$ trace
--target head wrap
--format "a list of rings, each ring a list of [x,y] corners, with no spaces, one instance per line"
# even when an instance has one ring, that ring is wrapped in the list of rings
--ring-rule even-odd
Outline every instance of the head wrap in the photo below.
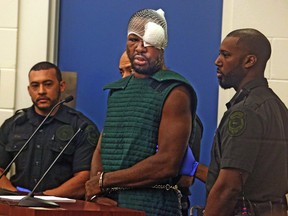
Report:
[[[167,31],[167,23],[164,16],[164,11],[161,9],[156,10],[148,9],[144,9],[139,11],[132,15],[129,21],[128,28],[128,35],[133,34],[134,34],[142,38],[144,42],[144,46],[153,46],[160,49],[164,49],[167,45],[168,40]]]

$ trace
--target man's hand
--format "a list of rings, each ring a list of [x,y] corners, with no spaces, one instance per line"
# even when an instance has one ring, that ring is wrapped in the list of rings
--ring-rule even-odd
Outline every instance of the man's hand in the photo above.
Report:
[[[117,202],[112,199],[105,197],[97,197],[94,199],[90,201],[93,202],[94,202],[98,204],[110,206],[117,206],[118,204]]]
[[[85,184],[85,185],[86,192],[85,197],[88,202],[94,195],[97,195],[101,193],[101,190],[99,184],[99,180],[101,173],[102,172],[98,172],[96,176],[91,177]]]

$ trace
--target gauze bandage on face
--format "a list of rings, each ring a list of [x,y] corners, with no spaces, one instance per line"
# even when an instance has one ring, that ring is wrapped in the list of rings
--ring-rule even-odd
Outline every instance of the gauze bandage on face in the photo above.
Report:
[[[163,47],[162,47],[165,40],[165,34],[164,30],[161,26],[157,24],[152,22],[148,22],[145,26],[145,32],[143,38],[145,48],[147,46],[154,46],[157,48],[165,48]]]
[[[133,34],[134,34],[142,38],[144,42],[144,46],[153,46],[160,49],[164,49],[167,45],[168,40],[167,33],[167,24],[164,15],[164,11],[160,9],[156,11],[151,9],[144,9],[135,13],[130,19],[128,27],[128,35]]]

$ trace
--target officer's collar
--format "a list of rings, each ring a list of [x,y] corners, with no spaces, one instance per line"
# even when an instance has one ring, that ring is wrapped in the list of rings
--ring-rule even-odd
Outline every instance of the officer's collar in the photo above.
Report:
[[[268,82],[266,78],[262,78],[260,79],[255,79],[245,84],[240,90],[236,92],[232,99],[227,103],[226,104],[227,109],[228,109],[232,106],[238,103],[248,96],[251,90],[257,87],[264,86],[268,86]]]
[[[68,115],[67,115],[69,111],[69,109],[66,105],[62,104],[62,106],[61,104],[54,117],[54,118],[60,121],[65,123],[69,123],[69,119],[70,120]]]
[[[246,90],[250,91],[255,88],[257,87],[264,86],[268,86],[268,82],[266,78],[262,78],[258,79],[255,79],[245,84],[242,88],[242,89],[246,89]]]
[[[57,111],[54,116],[52,116],[48,117],[44,124],[48,124],[53,120],[51,119],[56,119],[65,123],[70,123],[68,122],[67,111],[68,111],[66,106],[62,104]],[[28,111],[27,114],[30,122],[34,125],[38,125],[43,121],[46,116],[39,115],[38,112],[37,114],[33,105]]]

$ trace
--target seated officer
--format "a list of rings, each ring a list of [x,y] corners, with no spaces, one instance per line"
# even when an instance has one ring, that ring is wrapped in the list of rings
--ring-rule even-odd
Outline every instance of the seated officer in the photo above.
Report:
[[[4,188],[12,191],[17,191],[16,187],[26,188],[32,190],[38,181],[71,138],[84,122],[88,123],[86,129],[75,137],[36,189],[35,192],[46,195],[50,195],[74,198],[83,198],[85,191],[84,183],[89,179],[91,159],[99,136],[99,132],[96,125],[79,111],[62,104],[56,108],[47,119],[25,148],[19,155],[15,161],[16,169],[16,173],[12,176],[10,180],[4,175],[0,180],[0,188]],[[15,115],[5,121],[1,127],[0,132],[0,175],[4,170],[40,124],[46,116],[61,99],[61,94],[65,89],[65,82],[62,78],[59,68],[54,64],[47,62],[40,62],[33,66],[29,73],[29,82],[28,91],[33,103],[31,107],[17,111]]]

